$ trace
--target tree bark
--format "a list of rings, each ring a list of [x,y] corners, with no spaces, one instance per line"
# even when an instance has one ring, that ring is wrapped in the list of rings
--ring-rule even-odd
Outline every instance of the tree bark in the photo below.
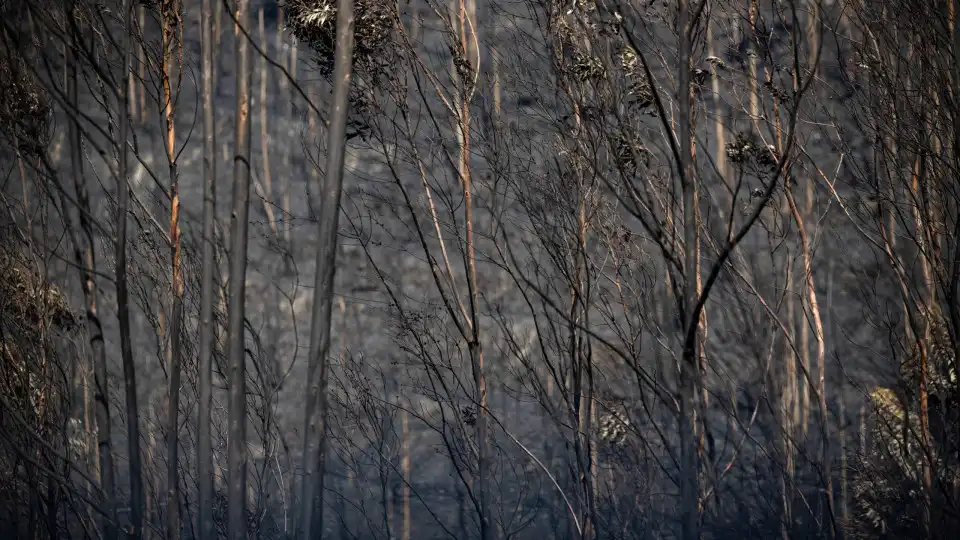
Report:
[[[127,135],[129,130],[129,85],[124,83],[131,75],[131,45],[132,41],[131,20],[133,16],[131,0],[123,0],[123,34],[121,42],[121,52],[123,59],[123,78],[120,83],[121,100],[119,129],[118,138],[118,162],[117,194],[118,204],[117,213],[116,262],[115,269],[122,366],[123,366],[126,404],[130,492],[130,534],[137,538],[142,534],[143,506],[142,466],[140,451],[138,398],[136,383],[136,368],[134,362],[131,337],[130,306],[128,295],[126,245],[129,203]]]
[[[214,69],[213,62],[213,5],[216,0],[202,0],[201,23],[201,60],[203,127],[203,165],[204,185],[201,280],[199,367],[198,474],[199,491],[198,502],[198,529],[200,538],[213,538],[215,534],[213,519],[214,489],[211,424],[213,375],[212,370],[215,337],[213,316],[215,256],[216,182],[216,128],[213,116]]]
[[[258,13],[258,22],[259,44],[263,52],[260,56],[259,85],[260,132],[261,142],[260,154],[263,170],[262,202],[268,225],[274,237],[278,237],[277,220],[274,211],[272,179],[269,156],[270,152],[270,144],[268,102],[269,78],[268,71],[269,67],[267,55],[269,48],[265,30],[264,11],[262,6]]]
[[[308,389],[304,435],[303,470],[300,529],[301,537],[305,540],[322,537],[323,531],[323,501],[327,428],[327,357],[330,345],[330,333],[338,233],[339,212],[346,144],[346,127],[354,45],[354,0],[338,0],[337,10],[335,67],[333,76],[334,92],[328,135],[326,173],[322,186],[312,190],[315,199],[312,205],[317,217],[319,242],[316,261],[315,294],[312,311],[311,338],[308,365]]]
[[[465,239],[464,261],[467,277],[469,300],[469,314],[467,342],[473,376],[475,398],[477,406],[477,421],[478,461],[477,484],[479,507],[480,540],[491,540],[495,531],[490,518],[489,463],[490,447],[486,379],[482,346],[480,340],[478,309],[478,292],[475,252],[473,206],[473,192],[470,162],[470,134],[471,102],[474,90],[474,80],[465,80],[464,74],[475,75],[470,68],[453,71],[459,73],[457,90],[460,95],[456,105],[458,118],[457,140],[459,148],[458,173],[464,197]],[[456,0],[460,45],[460,49],[465,56],[463,62],[474,70],[479,70],[478,52],[476,45],[476,5],[474,0]]]
[[[683,540],[700,540],[700,455],[698,449],[697,420],[700,377],[699,370],[699,316],[698,312],[699,294],[696,277],[698,265],[697,254],[698,234],[696,186],[696,173],[693,153],[691,96],[692,50],[691,38],[693,21],[688,0],[680,0],[678,24],[679,35],[678,114],[680,150],[680,159],[678,165],[683,201],[684,257],[684,282],[683,287],[684,336],[680,382],[681,491],[682,535]]]
[[[181,272],[181,247],[179,181],[177,165],[175,121],[175,98],[172,81],[174,69],[174,47],[179,50],[180,44],[176,36],[180,21],[180,3],[176,0],[164,0],[161,4],[162,34],[162,63],[161,72],[166,130],[166,148],[169,171],[171,204],[169,239],[171,250],[171,291],[173,298],[171,321],[169,332],[169,372],[170,376],[168,402],[167,441],[167,538],[174,540],[180,538],[181,526],[178,458],[179,442],[179,401],[181,378],[181,339],[183,312],[183,286]],[[181,79],[177,73],[177,84]]]
[[[249,197],[251,179],[250,162],[250,152],[252,137],[249,121],[250,111],[250,68],[249,49],[246,36],[238,34],[236,44],[236,113],[233,197],[231,217],[231,239],[228,320],[229,376],[228,511],[228,537],[232,540],[246,540],[246,509],[247,505],[246,482],[247,465],[246,444],[246,399],[244,322],[245,304],[245,280],[247,264]],[[238,0],[235,16],[238,28],[248,29],[249,0]]]

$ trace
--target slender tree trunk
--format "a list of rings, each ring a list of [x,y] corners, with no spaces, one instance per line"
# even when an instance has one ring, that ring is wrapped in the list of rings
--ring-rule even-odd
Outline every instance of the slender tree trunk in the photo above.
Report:
[[[244,323],[245,305],[245,282],[247,263],[249,196],[251,179],[250,152],[252,137],[249,120],[250,112],[250,62],[247,38],[239,34],[236,43],[236,70],[237,76],[233,204],[231,216],[231,245],[228,320],[229,372],[228,517],[228,539],[233,540],[245,540],[247,496],[246,491],[247,458],[246,447],[246,391]],[[249,0],[239,0],[236,9],[237,28],[249,29]]]
[[[131,308],[128,296],[126,246],[129,204],[127,136],[129,131],[129,87],[125,82],[131,75],[131,44],[132,40],[131,21],[133,14],[130,0],[123,0],[123,34],[121,44],[121,53],[123,57],[123,78],[120,84],[121,100],[118,145],[119,162],[117,186],[118,207],[117,212],[116,264],[115,269],[121,351],[125,387],[130,487],[130,508],[131,534],[138,538],[142,532],[143,493],[139,430],[139,414],[136,381],[136,369],[133,356],[130,317]]]
[[[698,233],[695,166],[692,141],[691,76],[693,67],[692,56],[692,19],[688,0],[680,0],[678,26],[680,39],[679,56],[678,92],[680,156],[679,169],[683,200],[684,254],[684,297],[682,303],[684,310],[684,340],[682,353],[680,411],[682,539],[687,540],[700,540],[700,457],[698,449],[697,419],[700,377],[699,372],[699,318],[696,312],[699,298],[695,276],[698,267],[697,254]]]
[[[167,442],[167,537],[171,540],[179,539],[181,530],[178,456],[179,442],[179,399],[181,379],[181,343],[183,308],[183,288],[181,272],[180,209],[179,182],[176,158],[175,101],[172,79],[175,70],[180,68],[174,66],[174,49],[180,47],[176,32],[180,26],[180,3],[176,0],[163,0],[160,5],[162,24],[162,63],[161,72],[166,130],[166,148],[170,179],[171,212],[170,217],[171,275],[171,290],[173,302],[169,335],[169,367],[170,381],[168,401]],[[181,77],[177,74],[178,85]]]
[[[354,0],[338,0],[337,12],[336,56],[333,79],[334,93],[328,136],[326,177],[321,188],[312,190],[317,199],[313,205],[318,217],[318,235],[316,279],[311,326],[311,339],[308,363],[308,389],[304,435],[302,503],[300,530],[303,540],[318,538],[323,534],[323,500],[327,427],[327,357],[330,345],[331,316],[336,259],[339,213],[346,144],[346,127],[354,45]]]
[[[832,474],[832,456],[830,452],[830,435],[829,414],[827,408],[825,380],[825,343],[824,330],[817,298],[813,272],[811,247],[806,234],[804,215],[809,215],[813,202],[812,182],[807,184],[808,210],[802,215],[792,193],[789,179],[785,182],[787,197],[792,208],[800,236],[803,255],[808,302],[811,311],[817,354],[818,377],[817,386],[819,397],[819,413],[821,421],[821,456],[825,494],[825,514],[829,522],[831,536],[837,537],[835,497]],[[819,2],[808,0],[807,33],[809,67],[807,77],[816,77],[819,67],[820,28]],[[798,88],[798,74],[794,73],[795,92]],[[804,347],[803,354],[807,356],[809,349]],[[807,323],[802,326],[807,331]],[[780,148],[780,155],[784,154]]]
[[[141,37],[137,52],[138,56],[138,77],[140,81],[139,88],[139,99],[140,119],[141,123],[146,123],[149,119],[146,102],[146,77],[147,69],[146,52],[144,44],[144,31],[146,19],[145,14],[146,10],[145,6],[141,5],[138,8],[138,26]],[[137,96],[131,94],[131,100],[136,102]]]
[[[478,52],[475,42],[477,29],[475,0],[457,0],[457,9],[460,43],[460,49],[466,57],[464,62],[473,69],[459,70],[462,75],[470,74],[466,77],[458,77],[458,122],[457,137],[459,149],[458,174],[464,195],[465,229],[465,261],[469,299],[469,321],[467,343],[473,373],[475,398],[478,410],[476,423],[478,446],[478,461],[477,488],[479,495],[479,519],[481,540],[491,540],[495,532],[490,517],[490,495],[488,483],[490,446],[489,436],[486,379],[483,353],[480,341],[478,294],[474,238],[473,193],[470,163],[470,124],[471,104],[475,80],[464,80],[474,75],[473,70],[479,69]]]
[[[798,382],[797,390],[799,394],[799,422],[800,428],[799,441],[805,441],[808,433],[809,426],[810,394],[813,382],[810,378],[810,365],[809,326],[805,318],[799,326],[800,336],[800,357],[799,359],[803,374],[803,382]]]
[[[753,124],[755,129],[759,132],[759,127],[758,125],[760,109],[759,104],[759,94],[757,86],[759,79],[757,64],[758,64],[756,49],[757,49],[756,39],[758,11],[758,4],[757,0],[751,0],[748,15],[748,22],[749,28],[744,34],[748,36],[749,42],[747,55],[748,55],[747,61],[751,88],[749,94],[750,119]]]
[[[812,59],[817,57],[817,53],[820,46],[820,10],[819,12],[820,2],[817,0],[807,0],[807,11],[806,30],[807,50],[808,58]],[[813,77],[817,76],[819,65],[813,63],[807,77]]]
[[[577,322],[588,328],[588,270],[587,251],[588,231],[586,203],[586,188],[582,186],[579,193],[578,224],[577,232],[578,244],[574,253],[576,273],[570,288],[571,297],[570,330],[570,353],[573,360],[573,394],[574,406],[577,413],[575,420],[577,430],[574,447],[577,461],[580,489],[585,503],[582,518],[582,532],[581,537],[585,540],[595,538],[597,534],[596,501],[595,447],[592,438],[595,409],[592,357],[589,348],[589,338],[578,327]]]
[[[402,529],[402,540],[411,540],[411,515],[409,482],[411,481],[411,462],[409,432],[409,414],[405,407],[401,412],[402,434],[401,446],[402,489],[403,522]]]
[[[215,331],[213,318],[215,257],[216,181],[216,128],[213,116],[214,72],[213,25],[212,14],[216,0],[202,0],[201,23],[201,46],[202,50],[201,67],[203,123],[203,162],[204,186],[202,248],[199,365],[198,472],[199,493],[198,500],[198,524],[199,538],[215,538],[213,518],[214,491],[211,418],[213,377],[212,369],[215,340]]]
[[[59,531],[59,523],[58,514],[60,510],[61,498],[61,489],[59,481],[52,478],[48,478],[47,489],[47,502],[46,527],[48,532],[49,538],[57,538]],[[69,474],[69,466],[64,465],[63,472],[65,478]]]
[[[71,164],[78,207],[79,222],[84,241],[83,245],[76,244],[74,257],[79,272],[86,305],[86,330],[90,341],[89,362],[93,369],[95,414],[97,430],[97,446],[99,482],[103,495],[102,504],[106,514],[101,521],[105,540],[113,540],[117,538],[116,519],[116,498],[109,401],[109,386],[107,378],[107,364],[103,331],[99,313],[98,288],[94,275],[97,271],[96,258],[96,246],[89,197],[85,183],[81,134],[77,112],[70,115],[68,126]],[[78,76],[77,71],[78,59],[74,57],[73,46],[66,48],[68,54],[67,63],[68,68],[67,91],[70,107],[75,111],[78,105]]]
[[[726,131],[722,114],[723,101],[720,97],[720,77],[714,75],[711,79],[711,99],[713,108],[715,148],[714,159],[722,181],[729,183],[726,150]],[[711,57],[716,57],[716,46],[713,32],[714,22],[713,9],[718,8],[716,0],[711,0],[709,19],[706,24],[707,55]]]
[[[137,77],[131,76],[127,78],[128,85],[129,105],[129,114],[132,122],[137,122],[139,109],[136,97],[137,95]],[[143,36],[142,32],[138,32],[137,34],[139,38],[136,46],[138,57],[143,48]],[[146,118],[139,118],[139,123],[143,123]]]
[[[213,22],[214,26],[213,37],[214,40],[213,51],[219,51],[222,44],[223,33],[222,28],[222,16],[225,9],[225,5],[218,1],[213,10],[213,14],[214,18]],[[222,67],[219,56],[216,56],[216,65],[214,71],[214,76],[216,77]],[[235,26],[235,37],[237,32]]]
[[[922,297],[919,303],[921,307],[922,337],[916,340],[919,351],[919,384],[920,406],[919,422],[922,457],[922,474],[924,506],[921,525],[925,539],[930,537],[930,519],[932,484],[931,443],[929,423],[929,401],[928,382],[929,378],[928,347],[931,342],[931,317],[936,312],[936,294],[929,262],[932,253],[928,244],[927,225],[924,219],[922,208],[921,182],[933,180],[929,178],[922,178],[926,169],[923,156],[917,156],[911,186],[915,227],[915,235],[923,280]]]
[[[262,6],[258,13],[258,25],[260,46],[265,54],[260,54],[260,72],[259,99],[261,147],[260,151],[263,167],[263,186],[261,194],[264,209],[269,227],[275,238],[278,236],[277,222],[272,201],[273,194],[272,187],[272,178],[269,158],[270,150],[270,140],[268,114],[268,98],[269,82],[267,54],[269,47],[266,36],[264,16],[264,11]]]
[[[284,247],[288,255],[285,259],[289,269],[292,255],[291,234],[291,225],[289,221],[291,217],[290,178],[292,174],[291,150],[294,134],[293,129],[287,129],[291,138],[290,142],[282,145],[281,157],[282,175],[280,181],[283,217],[282,221]],[[295,42],[290,44],[290,52],[288,70],[293,83],[288,82],[286,77],[280,76],[279,93],[286,101],[286,106],[284,120],[288,123],[294,122],[295,103],[298,98],[297,90],[291,87],[296,84],[297,70],[297,47]],[[280,9],[276,41],[276,49],[282,65],[288,62],[283,47],[283,35],[284,13]]]
[[[834,514],[835,510],[831,465],[832,459],[830,453],[829,440],[830,434],[825,385],[825,347],[823,327],[816,291],[814,278],[811,248],[805,228],[805,224],[792,193],[790,182],[786,181],[785,190],[789,205],[798,229],[803,257],[804,273],[807,299],[812,320],[817,348],[817,356],[818,376],[817,385],[821,426],[821,447],[820,456],[825,495],[824,510],[829,522],[833,537],[837,534]]]
[[[155,490],[157,475],[155,455],[155,448],[157,445],[158,435],[155,431],[154,424],[151,420],[157,416],[155,405],[148,405],[147,421],[145,427],[144,441],[146,446],[144,451],[146,455],[145,464],[146,471],[145,476],[145,486],[147,495],[144,500],[144,519],[147,525],[144,530],[143,537],[145,540],[149,540],[153,538],[153,501],[155,497],[156,490]]]
[[[952,122],[953,165],[955,170],[960,170],[960,102],[960,42],[960,24],[956,24],[960,5],[956,0],[948,0],[950,8],[949,17],[952,44],[953,62],[951,66],[951,92],[953,100]],[[949,262],[949,280],[947,298],[949,315],[953,332],[953,368],[955,376],[960,377],[960,219],[956,219],[953,238],[948,244],[952,244],[953,260]],[[960,471],[955,471],[951,478],[950,493],[956,501],[960,494]],[[960,381],[954,385],[954,403],[960,403]],[[951,427],[951,436],[960,441],[960,424]],[[955,206],[954,211],[960,210]]]
[[[846,530],[850,524],[850,519],[848,503],[848,445],[847,447],[846,401],[844,393],[844,383],[841,377],[841,385],[839,395],[839,416],[843,424],[839,432],[841,450],[840,491],[840,513],[842,526],[842,530]]]
[[[782,448],[785,470],[781,477],[782,514],[781,519],[781,537],[785,540],[789,540],[793,521],[792,510],[792,499],[794,464],[795,410],[797,381],[796,370],[796,356],[789,343],[794,337],[792,333],[795,328],[795,313],[794,296],[792,290],[793,279],[791,261],[787,260],[786,278],[787,290],[784,304],[787,315],[787,327],[790,333],[784,336],[785,340],[783,351],[784,375],[780,382],[783,390],[781,398]]]

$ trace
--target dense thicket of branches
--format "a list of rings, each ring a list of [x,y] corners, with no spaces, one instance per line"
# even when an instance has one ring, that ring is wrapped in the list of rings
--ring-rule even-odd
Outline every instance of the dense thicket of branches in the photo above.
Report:
[[[0,2],[0,523],[9,537],[181,537],[504,538],[954,538],[960,530],[960,39],[956,2],[776,0],[613,1],[333,0],[161,2]]]

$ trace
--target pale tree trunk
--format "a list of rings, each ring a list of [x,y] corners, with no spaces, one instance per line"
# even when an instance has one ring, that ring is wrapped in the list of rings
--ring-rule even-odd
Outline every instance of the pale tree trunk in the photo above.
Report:
[[[311,203],[318,220],[318,239],[315,284],[311,325],[311,337],[308,364],[308,390],[305,419],[300,534],[306,540],[321,537],[324,531],[323,508],[326,445],[327,441],[327,401],[328,355],[330,344],[331,316],[336,260],[339,212],[346,145],[346,127],[354,45],[354,0],[338,0],[337,12],[336,54],[333,77],[334,93],[328,135],[326,172],[322,188],[310,190],[315,198]]]
[[[129,201],[127,136],[129,131],[129,102],[131,98],[126,80],[131,76],[131,49],[132,43],[131,20],[133,15],[131,0],[123,0],[123,34],[121,44],[121,52],[123,59],[123,78],[120,84],[121,97],[119,131],[118,135],[117,224],[115,277],[117,290],[118,313],[122,364],[123,368],[126,405],[130,492],[130,511],[131,533],[135,538],[142,534],[143,504],[142,468],[140,448],[138,399],[136,381],[136,369],[133,356],[130,316],[131,307],[128,296],[126,244],[127,236]]]
[[[707,431],[708,427],[704,415],[708,405],[709,393],[705,383],[707,364],[705,345],[708,337],[707,307],[704,303],[697,320],[699,336],[698,367],[698,403],[694,426],[697,431],[697,451],[698,459],[702,463],[705,448]],[[696,240],[694,248],[696,261],[694,276],[698,304],[703,291],[700,236],[699,231],[701,220],[701,212],[699,204],[699,186],[695,181],[694,186],[694,219],[697,229]],[[691,150],[692,161],[696,162],[696,119],[691,112],[690,124]],[[702,514],[704,510],[702,497],[698,496],[698,513]],[[694,104],[694,99],[691,95],[690,104],[692,112]],[[717,82],[716,77],[712,77],[713,83]],[[725,155],[725,151],[720,151],[720,155]],[[698,476],[703,473],[698,469]]]
[[[779,386],[782,390],[780,411],[781,413],[784,472],[781,476],[782,515],[781,534],[783,540],[789,540],[793,520],[792,511],[792,492],[794,468],[794,443],[796,420],[796,410],[795,406],[797,385],[796,366],[796,356],[789,344],[794,338],[795,320],[795,307],[793,291],[792,261],[787,260],[786,278],[787,290],[784,303],[787,316],[786,326],[789,332],[784,336],[785,342],[783,349],[783,364],[784,373]]]
[[[204,186],[201,275],[200,336],[198,356],[199,385],[198,454],[198,528],[200,538],[213,538],[215,534],[213,519],[214,492],[211,419],[212,414],[213,356],[216,337],[213,316],[215,290],[214,275],[216,264],[215,258],[216,182],[216,128],[213,115],[214,80],[212,14],[216,0],[202,0],[201,15],[201,66],[203,125],[203,178]]]
[[[454,69],[454,73],[460,73],[456,87],[459,94],[456,107],[458,125],[457,136],[459,155],[457,170],[463,193],[465,218],[464,259],[467,275],[469,310],[466,340],[473,374],[475,400],[477,404],[477,421],[478,467],[476,488],[478,493],[480,536],[481,540],[492,540],[495,530],[490,518],[489,466],[490,446],[486,378],[483,353],[480,340],[479,317],[479,293],[477,279],[474,233],[473,189],[470,162],[470,135],[471,103],[475,88],[478,63],[476,5],[474,0],[455,0],[461,52],[467,57],[462,60],[473,69]],[[461,75],[468,75],[473,80],[467,80]]]
[[[287,143],[282,145],[281,156],[282,173],[280,183],[283,216],[281,223],[283,230],[282,236],[285,250],[287,250],[286,264],[289,266],[292,254],[290,214],[290,178],[292,174],[291,151],[291,145]],[[290,52],[288,69],[293,85],[282,75],[279,80],[279,95],[288,100],[286,104],[285,117],[285,122],[293,122],[295,110],[294,102],[299,98],[295,87],[298,68],[297,61],[297,45],[294,41],[290,46]],[[281,8],[279,15],[275,49],[278,55],[281,66],[287,63],[288,59],[284,53],[283,32],[284,14]],[[292,129],[287,132],[291,137],[292,144],[293,133]],[[288,94],[289,89],[289,98],[285,98]]]
[[[759,132],[759,117],[760,111],[758,86],[758,63],[756,55],[756,35],[757,19],[759,14],[758,4],[757,0],[751,0],[748,15],[749,30],[745,35],[749,35],[748,56],[747,61],[748,65],[750,90],[749,95],[749,101],[750,117],[755,129]]]
[[[817,348],[817,356],[818,376],[817,383],[819,406],[819,411],[821,422],[821,446],[820,457],[822,471],[821,475],[825,494],[824,511],[829,520],[832,534],[836,535],[834,512],[834,502],[829,441],[830,432],[825,387],[825,347],[823,327],[815,286],[811,248],[805,228],[805,223],[800,213],[788,181],[785,188],[788,202],[800,236],[803,258],[804,274],[807,300],[812,321]]]
[[[714,158],[720,179],[725,183],[729,183],[726,149],[726,132],[721,109],[724,103],[720,97],[720,77],[714,75],[711,79],[711,99],[714,117],[714,137],[716,142],[715,147]],[[708,57],[716,57],[716,46],[714,36],[714,22],[713,9],[717,9],[716,0],[711,0],[709,19],[706,24],[706,41]]]
[[[807,23],[806,27],[807,53],[809,58],[814,58],[818,56],[818,52],[820,45],[820,14],[819,10],[820,4],[820,0],[807,0]],[[816,77],[819,70],[819,64],[813,64],[807,76],[812,77]]]
[[[233,540],[246,540],[246,477],[247,471],[246,420],[245,341],[244,337],[245,283],[247,264],[249,201],[251,177],[250,165],[252,134],[250,128],[250,56],[246,36],[238,35],[236,43],[236,101],[234,175],[230,236],[230,270],[228,318],[229,380],[228,508],[228,539]],[[238,0],[235,15],[237,28],[249,29],[249,0]]]
[[[259,75],[260,79],[259,98],[261,147],[260,151],[263,167],[263,186],[257,180],[257,190],[262,200],[264,211],[267,217],[268,225],[275,238],[278,236],[277,222],[272,201],[273,192],[272,187],[272,177],[269,158],[270,150],[270,138],[268,126],[268,97],[269,81],[267,54],[269,47],[266,37],[264,17],[264,11],[261,6],[258,15],[258,25],[260,46],[264,53],[260,55],[260,66]]]
[[[796,226],[801,244],[805,292],[816,343],[816,358],[818,371],[817,384],[819,411],[821,426],[821,447],[820,451],[821,475],[824,493],[823,510],[830,527],[830,534],[837,536],[830,448],[830,430],[826,396],[825,379],[826,371],[824,330],[816,290],[813,268],[812,250],[806,229],[806,223],[792,190],[792,181],[788,176],[784,182],[786,199]],[[814,78],[818,69],[819,59],[819,19],[814,5],[807,20],[807,39],[810,49],[806,77]],[[779,104],[775,99],[773,111],[776,123],[776,146],[778,156],[784,156],[781,119]],[[805,376],[809,374],[808,347],[803,342],[801,352]],[[801,74],[794,70],[793,79],[794,93],[800,90]],[[812,186],[808,184],[807,189],[808,205],[812,205]],[[805,318],[801,323],[802,332],[806,331],[809,322]],[[768,73],[767,82],[772,82],[772,74]],[[806,431],[806,422],[804,418],[802,430]]]
[[[127,77],[129,101],[129,115],[132,123],[138,121],[138,112],[139,110],[136,97],[137,95],[137,88],[136,77],[131,76]],[[138,34],[140,41],[136,46],[137,52],[139,58],[139,52],[143,50],[143,46],[142,42],[143,38],[142,27],[137,27],[142,30]],[[146,119],[141,117],[139,119],[141,124]]]
[[[797,409],[800,429],[798,440],[802,443],[806,440],[809,428],[810,394],[810,390],[812,383],[810,379],[810,367],[809,326],[804,318],[799,327],[800,335],[800,364],[803,375],[803,382],[798,379],[797,390],[799,396]]]

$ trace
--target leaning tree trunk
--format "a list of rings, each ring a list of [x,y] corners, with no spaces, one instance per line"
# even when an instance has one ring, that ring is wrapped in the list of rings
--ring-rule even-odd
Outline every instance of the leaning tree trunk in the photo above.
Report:
[[[130,486],[130,533],[136,538],[142,534],[143,504],[142,470],[140,450],[138,401],[136,382],[136,369],[133,357],[130,316],[131,308],[128,295],[126,247],[129,203],[127,135],[129,130],[129,86],[122,81],[130,77],[132,36],[131,25],[132,12],[131,0],[123,0],[123,34],[121,42],[121,52],[123,59],[123,78],[119,84],[122,98],[118,138],[118,162],[117,194],[118,206],[117,211],[116,254],[115,277],[116,281],[121,352],[125,388]]]
[[[75,261],[80,271],[86,306],[86,323],[90,346],[90,362],[94,376],[94,396],[97,437],[98,470],[105,514],[102,520],[103,537],[107,540],[113,540],[117,537],[116,522],[116,499],[110,413],[108,395],[107,364],[103,330],[99,312],[98,295],[99,290],[95,278],[97,271],[95,239],[89,201],[83,169],[83,154],[78,114],[78,80],[77,65],[78,61],[71,45],[66,47],[68,72],[67,83],[67,95],[70,111],[70,120],[68,124],[68,134],[75,193],[77,201],[80,230],[84,243],[75,246]]]
[[[327,427],[327,356],[330,345],[330,332],[337,245],[338,222],[346,143],[346,127],[354,45],[354,0],[338,0],[337,12],[336,53],[333,78],[334,92],[328,135],[326,175],[321,189],[313,190],[318,200],[312,205],[317,214],[318,230],[317,264],[315,282],[315,294],[312,312],[311,337],[308,365],[308,389],[304,435],[302,503],[300,532],[304,540],[319,538],[323,533],[323,500]]]

